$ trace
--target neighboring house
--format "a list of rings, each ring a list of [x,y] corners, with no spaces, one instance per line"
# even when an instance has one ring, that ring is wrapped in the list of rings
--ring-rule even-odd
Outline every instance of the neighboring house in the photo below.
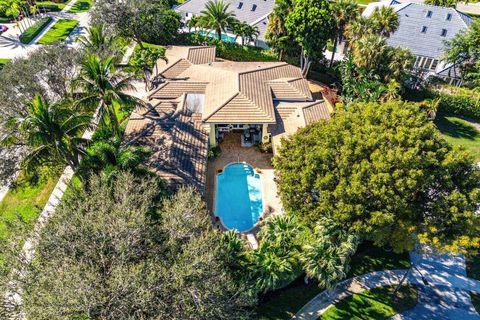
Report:
[[[256,42],[255,45],[261,47],[267,47],[264,37],[267,30],[268,18],[272,11],[276,0],[225,0],[224,2],[229,5],[229,10],[235,13],[236,17],[239,21],[244,22],[257,27],[260,33]],[[188,21],[193,16],[200,16],[202,11],[205,9],[205,4],[210,0],[190,0],[178,6],[174,9],[181,14],[184,22]],[[232,42],[235,37],[235,35],[230,32],[228,32],[225,40]]]
[[[208,148],[216,146],[228,132],[240,132],[241,146],[250,147],[258,143],[273,143],[274,152],[282,137],[291,135],[299,128],[320,120],[330,118],[331,107],[323,100],[314,100],[307,81],[301,75],[301,69],[283,62],[228,62],[216,61],[215,57],[216,51],[215,47],[193,47],[173,46],[166,49],[167,62],[159,60],[157,64],[157,74],[164,82],[148,96],[148,107],[139,108],[131,115],[126,130],[127,143],[137,143],[150,146],[154,152],[149,163],[164,179],[174,185],[190,184],[196,186],[200,191],[204,189]]]
[[[442,60],[445,48],[444,45],[445,41],[452,39],[457,33],[468,28],[473,21],[471,17],[453,8],[443,7],[409,2],[403,3],[393,0],[387,0],[385,1],[370,3],[361,14],[366,17],[371,15],[377,7],[384,6],[392,7],[399,16],[400,23],[398,28],[387,40],[388,45],[395,47],[409,48],[415,57],[415,68],[421,73],[424,78],[435,76],[443,78],[452,83],[458,83],[459,79],[458,69],[451,64],[445,64]]]

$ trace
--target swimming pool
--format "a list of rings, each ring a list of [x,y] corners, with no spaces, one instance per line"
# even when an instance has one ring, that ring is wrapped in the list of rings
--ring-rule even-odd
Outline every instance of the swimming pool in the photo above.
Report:
[[[241,232],[246,231],[252,228],[261,216],[263,209],[261,177],[250,165],[242,163],[233,163],[225,167],[223,172],[217,175],[215,214],[219,216],[224,226],[230,229],[235,229]]]

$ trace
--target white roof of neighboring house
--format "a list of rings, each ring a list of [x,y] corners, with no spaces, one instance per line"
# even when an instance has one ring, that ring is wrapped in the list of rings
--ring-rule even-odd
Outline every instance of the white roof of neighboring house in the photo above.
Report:
[[[259,39],[263,39],[263,36],[266,30],[266,26],[265,22],[272,11],[276,0],[224,0],[225,4],[229,4],[229,10],[233,12],[238,20],[242,22],[245,22],[251,25],[255,25],[259,28],[260,34]],[[175,8],[176,11],[184,14],[186,13],[190,13],[197,16],[205,9],[205,5],[210,0],[190,0]]]
[[[385,1],[370,3],[366,8],[362,15],[367,17],[372,14],[375,8],[383,6],[393,7],[395,11],[399,16],[400,22],[397,31],[392,34],[387,41],[390,46],[408,48],[415,55],[430,57],[437,59],[441,58],[444,52],[444,42],[453,38],[459,32],[467,28],[474,21],[471,17],[453,8],[436,6],[416,3],[401,3],[395,0],[385,0]],[[445,28],[447,34],[442,37],[442,33]],[[427,16],[428,12],[431,12],[431,17]],[[426,31],[422,32],[423,27],[426,27]],[[449,15],[450,20],[446,19]]]

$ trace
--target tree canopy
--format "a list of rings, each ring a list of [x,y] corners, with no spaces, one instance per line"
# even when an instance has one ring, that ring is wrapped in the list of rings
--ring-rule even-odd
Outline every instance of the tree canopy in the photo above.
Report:
[[[293,9],[289,13],[285,21],[285,26],[288,32],[302,50],[301,61],[301,65],[303,76],[306,77],[308,73],[312,60],[320,58],[326,48],[327,42],[333,35],[335,26],[335,22],[332,17],[331,3],[327,0],[296,0]]]
[[[2,289],[9,286],[12,279],[17,280],[23,291],[22,309],[28,319],[238,319],[249,316],[248,309],[255,301],[249,290],[234,280],[223,259],[220,232],[213,229],[204,203],[199,195],[190,189],[181,190],[170,198],[163,200],[159,196],[159,184],[155,178],[138,178],[129,173],[119,172],[113,179],[102,176],[93,176],[83,189],[74,190],[74,195],[63,200],[40,234],[34,261],[28,264],[18,260],[18,250],[10,251],[5,243],[1,243],[5,261],[0,267],[3,272],[0,280]],[[12,268],[25,271],[22,276],[9,272]]]
[[[283,142],[278,154],[274,159],[274,165],[279,175],[279,186],[282,202],[288,214],[299,217],[302,222],[312,227],[321,217],[328,217],[379,246],[389,245],[398,251],[413,249],[415,241],[414,234],[423,243],[430,244],[437,249],[462,251],[479,245],[480,218],[476,213],[480,194],[479,183],[479,170],[472,164],[473,160],[466,151],[452,148],[439,134],[434,124],[430,122],[424,110],[414,103],[392,101],[384,103],[353,103],[345,110],[340,110],[328,123],[320,122],[300,130],[289,140]]]

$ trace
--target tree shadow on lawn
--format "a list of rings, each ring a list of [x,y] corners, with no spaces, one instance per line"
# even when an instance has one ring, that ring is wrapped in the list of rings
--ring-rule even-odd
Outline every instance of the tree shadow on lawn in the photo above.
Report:
[[[87,1],[79,1],[71,8],[74,10],[86,10],[90,9],[90,3]]]
[[[444,134],[455,138],[459,138],[473,140],[480,136],[480,132],[475,129],[475,128],[464,121],[458,118],[447,118],[447,115],[439,114],[435,120],[435,123],[440,131]]]

